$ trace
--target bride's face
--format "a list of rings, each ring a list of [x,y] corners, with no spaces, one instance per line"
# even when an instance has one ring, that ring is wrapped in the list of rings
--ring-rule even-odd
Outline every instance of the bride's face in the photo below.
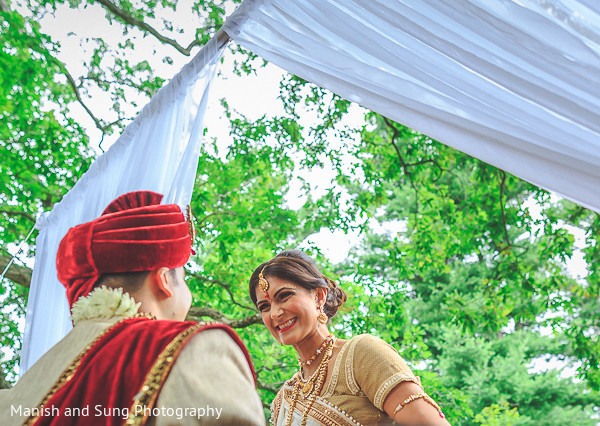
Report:
[[[257,300],[257,306],[262,315],[262,319],[266,327],[279,342],[286,345],[296,345],[308,336],[312,335],[317,330],[318,324],[317,319],[319,312],[317,308],[317,292],[313,290],[308,290],[295,283],[274,277],[268,276],[264,278],[269,282],[268,297],[257,286],[256,290]]]

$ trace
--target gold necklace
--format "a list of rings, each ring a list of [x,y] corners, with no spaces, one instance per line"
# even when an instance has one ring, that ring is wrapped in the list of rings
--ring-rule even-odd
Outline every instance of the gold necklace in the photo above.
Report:
[[[309,360],[305,361],[301,361],[300,357],[298,360],[298,363],[301,367],[311,365],[312,363],[326,347],[333,337],[331,333],[325,340],[320,347],[316,352]]]
[[[301,375],[301,373],[298,374],[297,378],[302,384],[303,385],[301,389],[304,394],[305,394],[309,393],[313,386],[318,376],[318,374],[320,370],[318,368],[309,379],[304,379]]]
[[[294,387],[293,399],[289,409],[285,424],[287,426],[291,426],[294,411],[300,394],[308,400],[307,406],[303,414],[301,421],[302,426],[306,425],[308,414],[317,397],[320,393],[323,387],[327,373],[328,364],[332,354],[336,338],[334,336],[328,343],[324,356],[316,371],[306,382],[301,391],[302,373],[302,367],[300,367],[298,372],[294,376],[295,380]],[[304,392],[305,388],[308,391]]]

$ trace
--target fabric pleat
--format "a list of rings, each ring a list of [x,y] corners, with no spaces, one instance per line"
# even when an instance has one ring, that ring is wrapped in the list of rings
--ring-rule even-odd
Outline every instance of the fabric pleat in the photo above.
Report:
[[[240,45],[286,70],[437,140],[600,213],[600,8],[595,0],[302,0],[246,0],[226,22],[223,29]]]

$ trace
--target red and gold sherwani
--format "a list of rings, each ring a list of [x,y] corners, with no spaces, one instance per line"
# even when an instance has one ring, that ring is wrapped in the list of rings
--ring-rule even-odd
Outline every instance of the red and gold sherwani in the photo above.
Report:
[[[261,403],[256,392],[253,374],[246,350],[233,332],[224,325],[157,320],[138,316],[106,315],[107,309],[96,306],[88,310],[72,331],[39,360],[32,368],[25,373],[13,389],[0,391],[0,416],[3,425],[33,424],[38,425],[100,425],[145,424],[168,425],[209,424],[261,425],[265,422]],[[108,299],[118,315],[128,303],[133,307],[128,295],[101,287],[90,294],[91,299]]]
[[[0,393],[0,424],[5,425],[106,425],[139,424],[173,425],[184,424],[265,424],[262,405],[256,392],[251,363],[245,347],[231,329],[222,325],[160,320],[141,317],[138,313],[140,304],[121,288],[98,287],[105,275],[155,271],[164,268],[169,270],[184,267],[192,252],[193,228],[176,204],[161,205],[162,195],[147,190],[123,194],[111,203],[99,218],[70,229],[60,243],[57,255],[58,278],[65,287],[74,325],[74,329],[26,372],[14,388]],[[170,290],[162,291],[163,297],[174,297]],[[179,294],[185,296],[185,289],[178,287]],[[176,319],[184,315],[187,311],[177,313]]]

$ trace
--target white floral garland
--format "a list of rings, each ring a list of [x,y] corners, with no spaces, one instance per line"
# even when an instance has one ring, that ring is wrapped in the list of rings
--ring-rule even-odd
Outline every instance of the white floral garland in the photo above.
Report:
[[[110,318],[114,316],[120,316],[129,317],[137,314],[141,303],[136,302],[128,293],[123,293],[123,288],[109,288],[104,286],[95,289],[86,296],[78,299],[73,305],[71,311],[71,317],[74,325],[84,320],[100,318]]]

